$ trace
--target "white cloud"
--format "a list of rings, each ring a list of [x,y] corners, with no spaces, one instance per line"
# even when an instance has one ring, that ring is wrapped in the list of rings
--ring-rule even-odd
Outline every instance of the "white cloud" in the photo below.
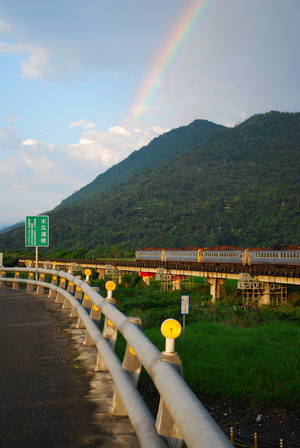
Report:
[[[81,120],[74,122],[70,124],[69,125],[70,128],[77,127],[81,127],[85,129],[90,129],[96,127],[96,125],[95,123],[86,121],[85,117],[84,119],[83,117]]]
[[[25,59],[26,60],[21,61],[20,67],[23,72],[22,77],[29,79],[33,79],[40,78],[47,80],[48,78],[47,74],[48,70],[48,66],[50,65],[50,60],[49,55],[46,49],[40,48],[32,48],[30,56]]]
[[[16,121],[23,120],[23,117],[21,117],[17,115],[12,115],[5,117],[5,121],[8,123],[14,123]]]
[[[122,125],[110,127],[107,131],[89,130],[84,131],[78,143],[56,147],[53,143],[48,143],[29,138],[23,141],[13,127],[9,126],[0,129],[0,149],[9,139],[11,145],[9,154],[2,152],[2,160],[0,157],[1,190],[0,201],[0,223],[17,221],[27,214],[35,214],[52,209],[72,193],[91,182],[95,177],[108,169],[108,168],[126,158],[129,154],[147,144],[155,137],[166,131],[166,129],[146,125],[138,128]],[[14,207],[19,208],[19,215],[15,212]],[[20,200],[20,191],[22,191],[22,200]]]
[[[79,143],[63,146],[62,149],[75,161],[89,164],[92,170],[98,169],[98,174],[127,157],[132,152],[139,149],[149,143],[155,137],[166,131],[166,129],[155,127],[146,126],[142,128],[135,129],[128,126],[119,126],[110,127],[107,131],[87,131],[83,133]]]
[[[108,133],[112,135],[119,135],[123,137],[131,137],[132,135],[133,134],[124,127],[120,126],[109,127]]]
[[[8,23],[1,19],[0,20],[0,31],[5,31],[5,32],[9,31],[10,28]]]
[[[55,148],[54,144],[50,143],[46,143],[36,140],[32,139],[28,139],[22,142],[23,148],[23,150],[32,151],[30,152],[36,151],[40,153],[44,151],[51,151]]]
[[[19,159],[16,158],[11,156],[6,156],[2,162],[1,160],[0,167],[0,171],[2,179],[2,182],[6,184],[10,184],[11,186],[15,185],[15,182],[18,178],[18,176],[20,172],[21,165]]]
[[[7,153],[9,151],[16,151],[20,149],[21,141],[21,136],[12,126],[8,125],[0,129],[0,153],[3,152]]]
[[[1,41],[3,42],[0,42],[0,52],[10,54],[26,54],[30,53],[30,50],[28,46],[23,44],[18,44],[5,42]]]

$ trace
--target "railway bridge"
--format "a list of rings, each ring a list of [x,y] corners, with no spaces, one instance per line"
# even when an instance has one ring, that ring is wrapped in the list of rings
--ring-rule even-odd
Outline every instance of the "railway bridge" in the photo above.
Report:
[[[192,263],[194,264],[178,263],[144,262],[112,260],[79,260],[57,259],[41,258],[38,263],[41,267],[54,267],[71,273],[75,269],[80,270],[91,269],[98,273],[99,278],[104,278],[105,273],[112,273],[119,276],[119,282],[124,273],[133,272],[142,275],[146,283],[150,283],[152,275],[162,279],[173,279],[174,289],[180,289],[181,280],[189,276],[198,277],[204,277],[210,286],[210,292],[213,301],[220,299],[220,287],[228,279],[237,280],[240,288],[247,292],[246,296],[250,299],[254,298],[260,305],[270,305],[273,292],[278,290],[281,295],[283,285],[300,285],[300,266],[293,267],[270,265],[265,265],[261,266],[257,265],[247,266],[206,263]],[[33,258],[31,259],[19,259],[20,266],[27,266],[31,263],[35,263]]]

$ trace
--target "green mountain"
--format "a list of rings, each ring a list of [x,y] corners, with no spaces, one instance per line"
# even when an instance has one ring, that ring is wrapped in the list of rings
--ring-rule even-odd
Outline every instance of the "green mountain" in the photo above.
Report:
[[[154,139],[146,146],[137,151],[135,151],[125,159],[109,169],[105,173],[101,174],[92,182],[62,201],[59,207],[77,203],[84,200],[93,198],[101,192],[109,189],[132,177],[136,173],[145,168],[152,167],[158,163],[162,163],[171,157],[179,155],[199,145],[213,135],[226,128],[206,120],[196,120],[187,126],[183,126],[165,133]]]
[[[153,246],[165,247],[230,245],[250,247],[300,243],[300,132],[300,113],[289,113],[271,112],[254,116],[234,128],[224,128],[189,151],[175,156],[157,164],[134,172],[132,177],[88,199],[60,207],[50,212],[50,249],[58,248],[91,249],[98,247],[100,254],[104,243],[108,246],[119,246],[124,249]],[[24,247],[24,230],[15,229],[0,236],[0,247],[7,249]]]

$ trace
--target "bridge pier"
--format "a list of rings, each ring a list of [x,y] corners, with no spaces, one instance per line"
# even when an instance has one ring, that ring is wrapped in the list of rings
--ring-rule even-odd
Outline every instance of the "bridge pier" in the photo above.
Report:
[[[263,291],[261,297],[261,304],[264,305],[270,305],[271,303],[271,297],[270,288],[269,284],[266,283],[266,286]]]
[[[206,277],[206,284],[207,282],[210,286],[210,294],[212,297],[212,301],[215,302],[216,300],[220,300],[221,297],[220,292],[220,286],[224,284],[226,280],[227,279],[220,278],[216,278]]]
[[[100,268],[99,267],[97,271],[98,273],[98,278],[100,279],[104,279],[105,277],[105,269]]]
[[[147,284],[145,285],[150,286],[151,282],[151,278],[155,276],[155,273],[141,271],[139,274],[143,279],[143,281]]]
[[[174,279],[173,282],[173,290],[181,290],[181,280],[179,279]]]

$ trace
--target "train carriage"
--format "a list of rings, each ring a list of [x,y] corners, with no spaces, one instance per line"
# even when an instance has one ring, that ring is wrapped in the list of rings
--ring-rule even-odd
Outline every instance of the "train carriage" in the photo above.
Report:
[[[171,262],[198,262],[198,250],[196,249],[174,249],[170,250],[164,250],[162,254],[162,261]]]
[[[161,261],[162,251],[162,249],[148,248],[149,249],[144,249],[138,250],[135,252],[136,260],[139,261]]]
[[[201,262],[215,263],[230,264],[244,264],[244,249],[240,248],[228,247],[218,247],[216,248],[206,248],[201,250]]]
[[[247,249],[247,261],[249,265],[259,264],[260,265],[296,265],[300,265],[300,248],[296,246],[289,246],[278,249],[274,248],[274,249],[267,248],[259,249]]]

